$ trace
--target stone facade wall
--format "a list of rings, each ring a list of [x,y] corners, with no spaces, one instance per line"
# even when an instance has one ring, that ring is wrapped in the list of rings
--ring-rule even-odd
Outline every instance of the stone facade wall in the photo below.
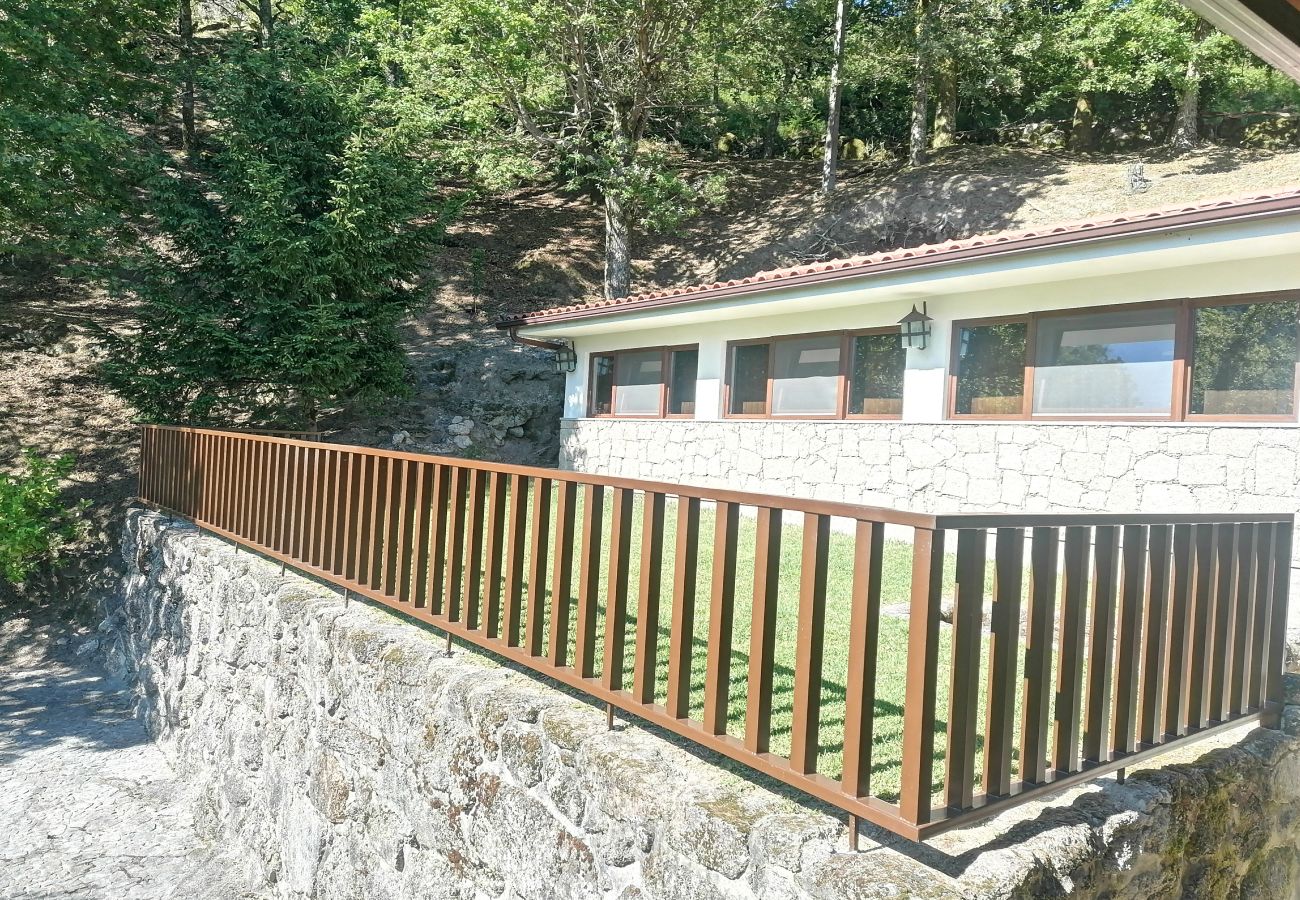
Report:
[[[202,794],[199,828],[250,857],[249,886],[285,898],[731,898],[935,898],[1146,897],[1287,898],[1300,896],[1300,741],[1281,732],[1243,729],[1172,752],[1131,773],[1126,785],[1108,777],[917,846],[868,830],[861,853],[849,853],[843,820],[798,794],[772,786],[638,724],[605,727],[604,712],[536,678],[460,648],[448,655],[441,637],[384,610],[354,601],[188,526],[137,510],[128,520],[122,549],[128,573],[103,626],[111,662],[135,683],[140,717],[178,770]],[[1289,732],[1300,729],[1300,709],[1287,710]]]
[[[1172,426],[1153,424],[823,422],[808,421],[567,419],[561,429],[561,466],[581,471],[883,506],[918,512],[1294,512],[1300,509],[1300,428],[1267,426]],[[1290,630],[1293,644],[1300,639],[1300,601],[1291,604]],[[1300,542],[1292,568],[1292,595],[1300,598]]]

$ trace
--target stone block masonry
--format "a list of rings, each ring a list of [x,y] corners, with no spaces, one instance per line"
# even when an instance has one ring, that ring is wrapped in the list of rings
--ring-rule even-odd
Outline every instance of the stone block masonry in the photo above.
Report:
[[[1300,431],[1293,426],[953,422],[943,423],[709,420],[566,419],[561,428],[561,466],[578,471],[874,505],[926,513],[985,512],[1294,512],[1300,509]],[[1288,632],[1293,654],[1300,648],[1300,543],[1292,567],[1292,598]]]
[[[637,723],[606,730],[604,712],[538,678],[459,647],[448,657],[441,636],[367,603],[345,604],[340,594],[186,525],[136,510],[129,516],[122,550],[129,571],[107,616],[111,664],[133,683],[139,714],[166,756],[199,793],[197,827],[250,860],[244,879],[282,898],[648,898],[865,898],[1194,897],[1289,898],[1300,883],[1300,739],[1277,732],[1243,729],[1166,755],[1120,784],[1108,777],[919,846],[868,830],[859,853],[849,853],[843,817]],[[1300,726],[1300,709],[1289,709],[1286,721]]]

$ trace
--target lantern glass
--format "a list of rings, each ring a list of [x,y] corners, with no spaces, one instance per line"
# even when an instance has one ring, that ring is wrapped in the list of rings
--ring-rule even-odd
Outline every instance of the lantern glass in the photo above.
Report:
[[[557,372],[562,374],[575,372],[576,368],[577,358],[574,348],[570,345],[565,345],[558,347],[555,351],[555,367]]]
[[[927,339],[931,332],[930,325],[931,319],[926,312],[923,304],[923,309],[918,311],[914,305],[912,310],[899,321],[901,346],[907,349],[917,349],[924,350],[927,344]]]

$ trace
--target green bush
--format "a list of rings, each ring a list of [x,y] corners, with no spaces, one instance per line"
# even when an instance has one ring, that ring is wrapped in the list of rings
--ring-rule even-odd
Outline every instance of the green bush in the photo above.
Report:
[[[0,475],[0,580],[20,585],[40,564],[57,556],[61,547],[75,538],[82,529],[81,513],[86,504],[66,505],[60,500],[60,484],[71,472],[75,459],[69,455],[43,457],[30,449],[23,452],[23,464],[17,475]]]

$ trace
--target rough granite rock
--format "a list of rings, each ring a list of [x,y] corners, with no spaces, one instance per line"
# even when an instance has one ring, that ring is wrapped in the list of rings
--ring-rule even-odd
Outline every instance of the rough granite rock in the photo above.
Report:
[[[113,667],[134,683],[138,713],[172,764],[200,790],[198,829],[254,860],[251,885],[285,898],[749,898],[1032,898],[1065,896],[1121,898],[1300,898],[1300,738],[1247,727],[1173,751],[1130,771],[1125,785],[1105,777],[918,845],[866,828],[859,853],[850,853],[843,820],[803,796],[718,766],[640,724],[605,727],[604,711],[527,674],[461,648],[448,657],[440,635],[388,611],[353,601],[196,529],[136,510],[127,523],[122,554],[129,568],[103,637]]]

